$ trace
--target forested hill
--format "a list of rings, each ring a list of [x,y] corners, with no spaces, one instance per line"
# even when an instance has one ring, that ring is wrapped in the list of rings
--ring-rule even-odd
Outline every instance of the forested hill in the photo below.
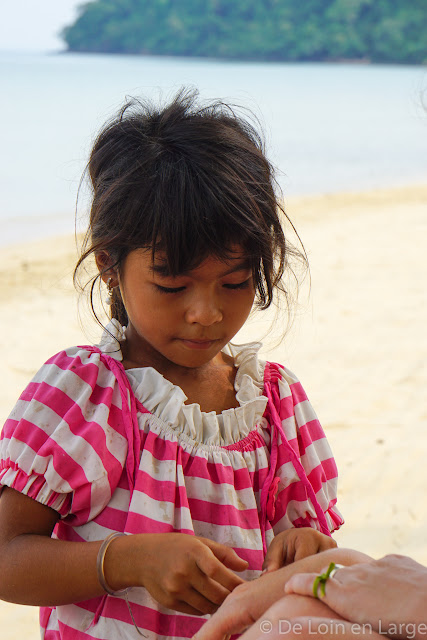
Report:
[[[306,61],[363,60],[375,62],[418,64],[427,63],[427,0],[94,0],[83,5],[75,23],[64,29],[63,36],[69,51],[214,57],[249,60]]]

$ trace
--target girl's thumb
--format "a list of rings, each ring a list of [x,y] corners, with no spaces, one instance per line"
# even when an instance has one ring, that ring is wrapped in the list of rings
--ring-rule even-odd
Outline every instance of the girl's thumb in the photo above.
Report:
[[[245,570],[249,565],[248,561],[241,558],[238,555],[232,548],[228,548],[228,552],[222,561],[225,566],[229,568],[234,570],[241,571]]]
[[[270,572],[278,569],[282,566],[283,562],[283,550],[280,545],[276,545],[272,543],[267,551],[262,567],[262,573]]]
[[[262,571],[261,575],[265,574],[265,573],[274,571],[280,568],[280,564],[276,561],[275,561],[271,559],[268,562],[264,561],[263,565],[262,566]]]

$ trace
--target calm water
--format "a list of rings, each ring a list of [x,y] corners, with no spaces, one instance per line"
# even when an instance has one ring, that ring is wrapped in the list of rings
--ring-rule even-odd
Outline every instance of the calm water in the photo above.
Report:
[[[427,93],[427,68],[416,67],[370,66],[354,65],[229,63],[203,60],[150,57],[92,56],[76,54],[56,55],[2,53],[0,57],[0,70],[3,94],[0,103],[2,150],[0,161],[1,220],[2,224],[1,243],[73,229],[75,202],[80,177],[94,135],[100,124],[119,107],[126,95],[169,96],[182,85],[196,85],[204,98],[222,98],[250,108],[260,117],[266,136],[269,157],[280,170],[279,181],[285,193],[291,195],[365,189],[427,180],[427,112],[422,109],[422,93]]]

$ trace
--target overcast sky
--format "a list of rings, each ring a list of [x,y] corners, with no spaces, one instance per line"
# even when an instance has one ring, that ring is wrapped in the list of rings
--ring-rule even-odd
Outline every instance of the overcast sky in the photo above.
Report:
[[[0,0],[0,50],[43,51],[52,51],[65,48],[58,35],[62,28],[73,21],[77,12],[77,7],[85,2],[85,0]]]

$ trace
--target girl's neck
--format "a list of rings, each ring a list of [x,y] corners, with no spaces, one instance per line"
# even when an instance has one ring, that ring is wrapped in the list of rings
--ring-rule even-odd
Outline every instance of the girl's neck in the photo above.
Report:
[[[220,352],[210,361],[201,367],[189,368],[174,364],[157,352],[150,355],[146,352],[139,354],[134,352],[129,353],[128,343],[124,340],[121,344],[123,359],[122,363],[125,369],[152,367],[173,384],[181,388],[187,397],[186,404],[199,404],[202,411],[207,412],[213,411],[218,414],[227,409],[238,407],[239,403],[236,399],[234,386],[236,371],[232,357]]]

